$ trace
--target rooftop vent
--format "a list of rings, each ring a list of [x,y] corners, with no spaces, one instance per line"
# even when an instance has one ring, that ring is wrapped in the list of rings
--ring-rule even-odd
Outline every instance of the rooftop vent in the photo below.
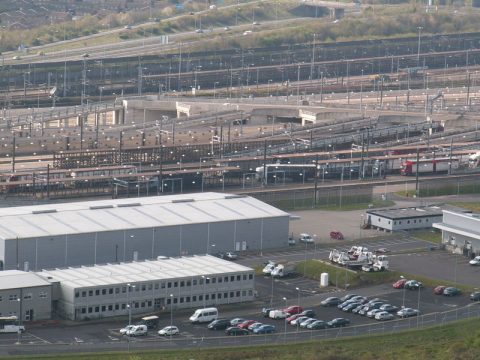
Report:
[[[90,206],[90,210],[104,209],[109,208],[113,208],[113,205],[99,205],[97,206]]]
[[[175,200],[172,200],[172,203],[180,203],[189,202],[193,202],[196,200],[192,199],[179,199]]]
[[[226,194],[225,199],[233,199],[240,198],[244,198],[247,196],[243,195],[227,195]]]
[[[32,214],[39,214],[54,213],[58,211],[55,209],[46,209],[44,210],[36,210],[32,211]]]
[[[126,207],[141,206],[141,203],[128,203],[124,204],[118,204],[117,207]]]

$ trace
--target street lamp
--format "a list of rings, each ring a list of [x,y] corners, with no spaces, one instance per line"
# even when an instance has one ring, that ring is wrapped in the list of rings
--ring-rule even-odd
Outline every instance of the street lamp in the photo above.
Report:
[[[270,95],[270,85],[272,81],[272,79],[269,79],[267,83],[267,97],[271,96]]]
[[[297,304],[299,307],[300,303],[299,301],[300,297],[300,288],[298,287],[296,287],[297,295]]]
[[[211,279],[209,277],[205,277],[203,274],[201,277],[203,280],[203,308],[207,307],[206,306],[206,287],[205,289],[206,283],[207,281]]]
[[[286,325],[287,323],[286,319],[285,318],[284,325],[284,341],[286,341],[286,335],[287,329]],[[287,308],[287,298],[285,297],[283,297],[283,299],[285,302],[285,308]]]
[[[135,285],[131,285],[129,282],[127,285],[128,289],[127,290],[127,307],[129,312],[129,316],[128,325],[131,325],[131,311],[130,294],[131,288],[135,288]]]
[[[405,308],[405,291],[406,289],[404,285],[403,287],[403,294],[402,305],[402,309]],[[405,279],[403,275],[400,276],[401,279]]]
[[[214,89],[213,96],[214,100],[216,97],[216,85],[220,83],[218,82],[214,82]]]
[[[170,327],[172,327],[173,323],[173,296],[175,295],[171,294],[169,295],[170,297],[170,307],[171,313],[170,315],[171,319],[170,323]],[[170,339],[172,335],[172,334],[171,330],[170,333]]]
[[[423,28],[424,27],[420,26],[418,28],[417,26],[418,32],[418,43],[417,60],[417,66],[419,62],[420,51],[421,45],[421,31]]]
[[[18,323],[19,327],[21,325],[22,317],[21,299],[21,297],[17,298],[17,300],[19,306],[19,310]],[[20,344],[20,336],[21,332],[20,327],[17,331],[17,344]]]

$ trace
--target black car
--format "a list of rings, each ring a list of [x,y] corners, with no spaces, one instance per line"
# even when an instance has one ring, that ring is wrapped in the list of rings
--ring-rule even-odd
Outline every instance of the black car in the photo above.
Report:
[[[341,298],[342,302],[346,301],[356,296],[359,296],[356,294],[347,294]]]
[[[230,320],[228,319],[217,319],[208,324],[208,329],[215,330],[223,330],[231,326],[230,324]]]
[[[335,318],[327,323],[328,327],[333,328],[340,327],[344,327],[350,324],[350,320],[349,319],[341,318]]]
[[[340,304],[342,302],[340,298],[336,297],[328,297],[328,298],[322,301],[321,304],[323,306],[327,307],[332,306],[336,306]]]
[[[475,301],[480,301],[480,292],[473,292],[470,296],[470,300]]]
[[[321,320],[318,320],[314,322],[308,325],[307,324],[307,329],[317,330],[320,329],[324,329],[328,328],[328,326],[326,322]]]
[[[233,336],[243,335],[247,335],[249,334],[249,330],[239,328],[235,326],[233,327],[228,327],[225,331],[226,335]]]
[[[305,310],[298,315],[302,316],[306,316],[311,318],[315,317],[316,314],[315,311],[311,310],[312,309],[308,309],[306,310]]]
[[[459,295],[461,294],[461,290],[457,288],[453,287],[448,287],[444,289],[443,294],[445,296],[454,296]]]

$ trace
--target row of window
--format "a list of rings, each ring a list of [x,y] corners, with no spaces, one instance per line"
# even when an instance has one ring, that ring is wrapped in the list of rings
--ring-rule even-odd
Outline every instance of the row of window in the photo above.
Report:
[[[120,287],[75,291],[75,298],[93,296],[109,295],[129,292],[150,291],[154,288],[155,290],[169,288],[178,288],[196,286],[200,286],[206,284],[226,283],[230,282],[252,280],[253,278],[253,274],[245,274],[241,275],[234,275],[218,277],[208,277],[189,280],[172,281],[143,284],[139,284],[128,286],[127,284]]]
[[[17,294],[11,294],[8,296],[8,300],[11,301],[18,301],[19,298]],[[46,291],[41,291],[40,293],[39,291],[38,297],[43,299],[47,298],[48,294]],[[27,293],[23,295],[23,299],[25,300],[29,300],[33,298],[33,294],[31,293]],[[0,301],[3,301],[3,296],[0,296]]]
[[[81,314],[88,314],[104,312],[118,310],[127,310],[128,307],[127,303],[115,303],[117,304],[102,305],[85,307],[81,307],[80,310]],[[205,301],[216,300],[239,297],[246,297],[248,292],[248,296],[253,296],[253,290],[249,290],[237,291],[209,294],[205,294]],[[204,300],[203,294],[198,296],[188,296],[175,298],[167,298],[167,305],[174,304],[179,304],[197,302],[203,302]],[[148,308],[152,307],[152,300],[145,300],[147,301],[136,302],[132,302],[132,308],[138,309],[141,308]],[[155,302],[157,304],[161,302],[157,298]]]

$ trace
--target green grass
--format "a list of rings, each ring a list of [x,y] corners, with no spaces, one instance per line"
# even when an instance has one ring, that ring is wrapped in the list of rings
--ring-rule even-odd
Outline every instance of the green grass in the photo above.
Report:
[[[56,360],[79,359],[117,360],[143,360],[170,359],[181,360],[185,359],[206,360],[292,360],[339,360],[343,359],[368,360],[372,359],[431,360],[450,360],[457,359],[466,360],[477,359],[480,352],[480,331],[478,325],[478,319],[471,319],[441,326],[437,326],[421,330],[414,330],[382,335],[371,335],[345,339],[317,341],[283,345],[279,344],[258,346],[181,350],[164,350],[123,353],[79,354],[21,357],[31,359]]]
[[[478,202],[451,202],[450,204],[454,206],[455,206],[469,210],[475,213],[480,213],[480,203]]]
[[[442,240],[442,236],[441,232],[439,232],[431,230],[416,230],[418,231],[413,230],[415,231],[410,231],[410,234],[415,238],[423,240],[437,244],[441,244]]]
[[[346,198],[340,207],[340,203],[321,204],[321,203],[314,206],[313,202],[313,198],[299,198],[301,199],[289,200],[268,201],[268,198],[263,200],[269,204],[285,211],[294,210],[313,210],[311,209],[330,211],[344,211],[361,210],[369,208],[371,204],[371,208],[386,207],[393,206],[395,203],[389,200],[383,201],[379,200],[375,200],[367,202],[358,202],[352,201]]]

